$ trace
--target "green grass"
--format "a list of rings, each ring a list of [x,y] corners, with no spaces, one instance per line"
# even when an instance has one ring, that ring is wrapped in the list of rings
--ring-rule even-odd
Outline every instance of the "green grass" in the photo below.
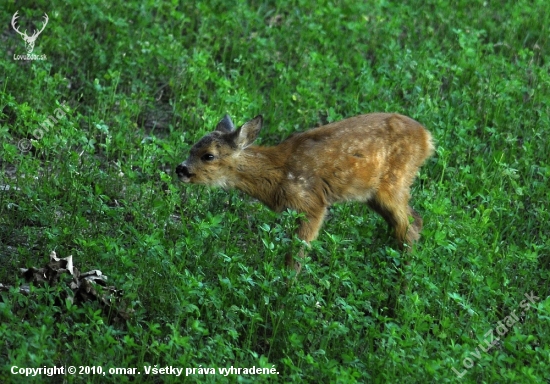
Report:
[[[0,381],[20,383],[24,377],[10,374],[11,367],[89,366],[138,368],[140,375],[67,375],[67,382],[180,382],[182,377],[146,374],[144,366],[189,368],[276,367],[275,375],[189,375],[185,382],[217,382],[540,383],[550,381],[550,234],[546,226],[550,219],[550,139],[550,17],[547,1],[426,1],[400,2],[314,1],[186,2],[152,0],[115,2],[33,0],[5,4],[0,46],[5,57],[0,65],[0,283],[19,286],[18,269],[44,266],[52,249],[62,258],[72,254],[79,270],[100,269],[119,290],[135,313],[127,322],[111,324],[95,302],[79,307],[58,301],[64,286],[35,288],[30,296],[21,296],[16,288],[0,294]],[[175,165],[185,159],[192,143],[213,128],[226,111],[238,125],[261,112],[266,120],[259,142],[273,145],[291,133],[345,117],[376,111],[400,112],[416,119],[429,128],[437,142],[437,152],[422,169],[413,189],[413,205],[425,219],[425,228],[405,273],[409,290],[400,292],[402,259],[382,220],[359,204],[334,205],[301,274],[294,285],[285,284],[291,273],[284,268],[284,255],[300,246],[292,236],[296,213],[275,214],[241,193],[180,184],[174,176]],[[18,9],[20,30],[39,28],[45,12],[50,22],[37,40],[34,53],[48,55],[45,61],[16,61],[12,55],[26,53],[23,41],[8,23]],[[480,349],[489,332],[507,321],[515,323],[487,353]],[[64,101],[70,110],[37,139],[32,134]],[[521,315],[524,294],[533,292],[538,298],[533,308]],[[24,382],[59,382],[60,377],[39,376]],[[18,147],[19,140],[32,140],[32,150],[23,153]],[[514,310],[518,321],[507,318]]]

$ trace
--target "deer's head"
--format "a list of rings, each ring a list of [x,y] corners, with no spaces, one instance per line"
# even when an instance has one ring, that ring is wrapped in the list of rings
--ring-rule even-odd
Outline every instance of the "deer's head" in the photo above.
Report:
[[[215,131],[203,137],[191,149],[188,159],[176,167],[176,172],[182,182],[224,187],[233,187],[235,183],[235,171],[247,160],[242,158],[241,153],[254,142],[262,126],[263,120],[261,114],[236,130],[230,118],[227,114],[218,124]]]

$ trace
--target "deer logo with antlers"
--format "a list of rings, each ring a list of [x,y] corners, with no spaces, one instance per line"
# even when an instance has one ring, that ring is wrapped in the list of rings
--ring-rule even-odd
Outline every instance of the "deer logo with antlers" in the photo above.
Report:
[[[18,17],[18,12],[17,10],[13,17],[11,23],[12,26],[17,33],[21,35],[25,43],[26,51],[27,49],[27,54],[31,54],[33,52],[36,39],[41,33],[47,25],[49,19],[47,14],[44,15],[44,23],[40,31],[35,30],[32,36],[28,36],[26,32],[20,32],[16,26],[16,21]]]

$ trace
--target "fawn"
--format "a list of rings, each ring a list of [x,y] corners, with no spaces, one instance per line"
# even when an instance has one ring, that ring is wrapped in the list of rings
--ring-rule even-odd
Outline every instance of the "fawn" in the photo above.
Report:
[[[380,214],[394,231],[401,248],[406,242],[409,246],[418,239],[422,226],[422,218],[409,206],[410,188],[419,168],[434,151],[432,136],[421,124],[406,116],[386,113],[373,113],[354,117],[292,135],[281,143],[273,147],[252,146],[262,126],[263,118],[259,115],[236,130],[229,116],[225,116],[218,124],[215,131],[203,137],[191,148],[189,158],[175,168],[177,175],[184,182],[238,189],[259,200],[277,213],[290,207],[306,217],[299,222],[298,237],[308,243],[316,238],[328,208],[333,203],[352,200],[366,202],[371,209]],[[286,261],[299,272],[302,265],[289,256]],[[411,215],[414,221],[408,222]]]

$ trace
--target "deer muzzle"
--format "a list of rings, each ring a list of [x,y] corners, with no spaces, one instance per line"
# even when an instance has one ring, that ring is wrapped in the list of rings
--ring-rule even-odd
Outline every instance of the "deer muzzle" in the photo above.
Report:
[[[183,162],[176,167],[176,173],[179,178],[182,182],[190,182],[190,178],[194,175],[189,171],[188,165],[184,162]]]

